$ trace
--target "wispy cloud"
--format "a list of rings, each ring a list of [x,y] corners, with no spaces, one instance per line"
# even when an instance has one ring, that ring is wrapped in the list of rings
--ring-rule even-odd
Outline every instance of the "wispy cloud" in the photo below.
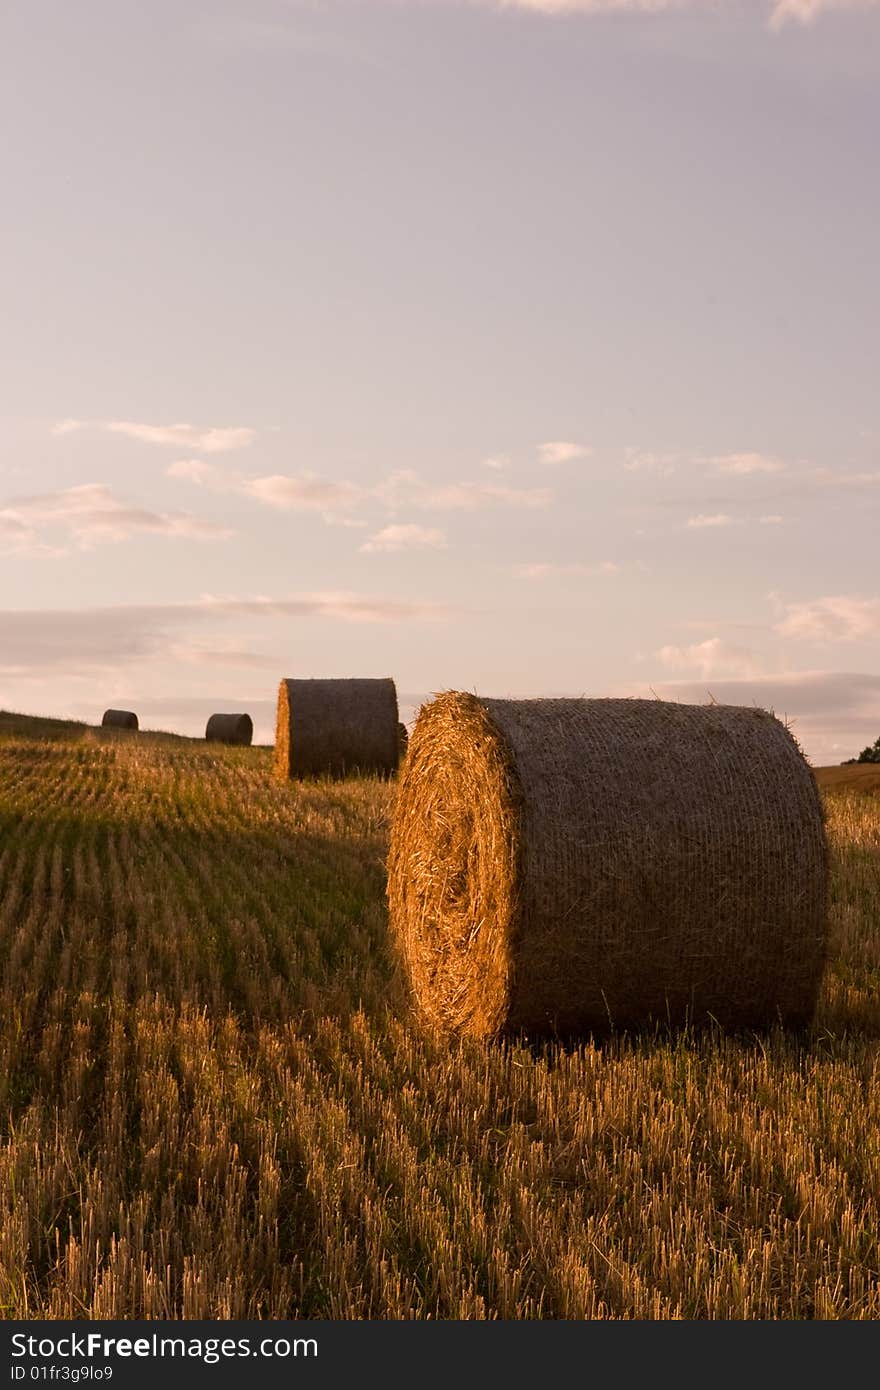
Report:
[[[539,461],[546,466],[555,466],[578,459],[589,457],[593,452],[590,447],[570,441],[549,441],[538,445]]]
[[[444,532],[436,528],[427,528],[412,524],[388,525],[369,538],[359,549],[365,553],[397,552],[424,549],[446,549],[447,542]]]
[[[219,627],[236,620],[325,620],[364,624],[390,624],[443,620],[451,610],[432,604],[346,592],[303,593],[279,598],[205,595],[195,600],[169,604],[108,606],[78,610],[0,610],[0,671],[9,676],[38,677],[54,671],[78,678],[97,670],[113,672],[137,662],[161,659],[194,661],[198,664],[267,666],[266,654],[240,649],[240,641],[221,632],[206,639],[203,629]]]
[[[700,514],[689,517],[686,524],[689,529],[721,528],[737,524],[735,518],[727,514],[721,513],[714,514]]]
[[[523,489],[488,481],[466,481],[447,484],[431,483],[413,470],[397,470],[379,482],[368,486],[345,480],[328,479],[315,473],[279,474],[250,478],[192,459],[173,464],[167,471],[169,475],[210,487],[246,495],[274,509],[316,511],[329,523],[347,525],[366,525],[363,521],[353,522],[349,515],[352,511],[378,507],[387,513],[416,510],[433,511],[475,511],[497,506],[524,508],[545,508],[552,499],[551,490],[544,488]]]
[[[717,13],[720,7],[716,0],[473,0],[474,3],[483,3],[497,9],[517,9],[550,16],[620,14],[658,15],[691,9]],[[811,25],[822,13],[855,11],[875,8],[880,0],[767,0],[765,11],[769,28],[776,32],[790,22]]]
[[[709,457],[706,461],[715,467],[719,473],[744,476],[744,475],[777,473],[785,470],[786,464],[775,456],[754,452],[744,452]]]
[[[805,25],[811,24],[823,13],[837,11],[841,12],[872,9],[877,7],[880,0],[774,0],[770,20],[770,28],[777,31],[790,21],[799,22]]]
[[[348,511],[364,499],[365,491],[351,482],[329,480],[311,473],[296,475],[277,474],[240,481],[235,489],[271,507],[278,509],[316,511],[330,517],[335,513]]]
[[[657,452],[643,449],[636,446],[628,446],[624,449],[623,468],[629,472],[642,472],[655,473],[661,476],[668,476],[675,472],[681,461],[681,455],[675,452]]]
[[[748,648],[730,643],[718,637],[713,637],[702,642],[684,646],[669,645],[661,647],[654,655],[661,665],[669,669],[698,673],[703,678],[714,676],[750,676],[760,673],[761,663],[756,653]]]
[[[65,535],[83,550],[98,544],[124,541],[137,533],[198,540],[226,539],[234,533],[230,528],[181,512],[159,512],[132,505],[117,497],[108,486],[97,484],[87,484],[58,491],[10,500],[0,510],[0,542],[13,551],[63,554],[63,550],[47,542],[45,533]]]
[[[880,598],[870,598],[857,595],[837,595],[786,604],[784,616],[776,625],[776,630],[782,637],[807,641],[836,642],[873,640],[880,637]]]
[[[531,562],[515,566],[515,572],[519,577],[527,579],[542,579],[554,576],[584,576],[613,575],[621,572],[622,566],[614,562],[605,561],[592,564],[577,562],[566,563],[544,562]]]
[[[498,471],[502,471],[508,467],[510,463],[510,458],[506,455],[493,455],[482,460],[482,466],[491,470]]]
[[[54,435],[65,435],[83,430],[100,431],[119,434],[144,443],[203,453],[222,453],[246,447],[256,438],[257,430],[247,427],[197,427],[187,423],[157,425],[140,422],[109,420],[90,420],[70,418],[58,422],[51,428]]]

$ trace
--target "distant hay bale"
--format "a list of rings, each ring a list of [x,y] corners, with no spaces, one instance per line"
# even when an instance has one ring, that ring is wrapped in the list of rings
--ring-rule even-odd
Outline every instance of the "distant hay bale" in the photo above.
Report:
[[[248,746],[251,744],[253,736],[253,725],[251,717],[246,713],[214,713],[208,718],[205,735],[206,741]]]
[[[405,724],[399,721],[397,726],[398,742],[398,756],[399,762],[402,762],[406,754],[408,745],[408,731]]]
[[[275,749],[276,770],[283,779],[323,775],[341,777],[358,772],[390,775],[398,766],[398,711],[395,685],[392,679],[283,679],[279,686]]]
[[[138,730],[139,726],[138,718],[135,712],[113,709],[106,709],[102,718],[102,727],[132,730]]]
[[[434,1029],[479,1037],[520,1032],[567,1035],[660,1023],[762,1027],[774,1021],[802,1025],[813,1013],[825,955],[827,867],[823,814],[814,776],[790,733],[769,712],[753,708],[682,705],[654,700],[494,700],[449,691],[422,708],[409,742],[392,823],[388,875],[389,914],[418,1008]]]

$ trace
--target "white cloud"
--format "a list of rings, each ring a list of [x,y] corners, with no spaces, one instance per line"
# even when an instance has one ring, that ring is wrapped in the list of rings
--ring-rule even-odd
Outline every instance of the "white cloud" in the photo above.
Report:
[[[775,456],[752,452],[745,452],[710,457],[707,462],[715,466],[720,473],[736,475],[745,475],[775,473],[785,470],[786,464]]]
[[[880,0],[775,0],[770,20],[771,29],[778,30],[791,20],[807,25],[812,23],[821,13],[833,11],[852,11],[876,8]]]
[[[619,573],[623,567],[618,564],[608,561],[592,564],[588,564],[580,562],[564,563],[536,562],[523,564],[516,567],[515,572],[520,578],[540,579],[552,576],[579,575],[611,575]]]
[[[569,441],[549,441],[538,445],[540,462],[547,466],[554,466],[581,458],[589,457],[593,452],[591,448]]]
[[[155,425],[139,422],[108,420],[85,420],[69,418],[58,422],[52,428],[52,434],[63,435],[84,430],[102,431],[119,434],[146,443],[205,453],[219,453],[246,447],[256,438],[257,430],[246,427],[213,427],[201,428],[185,423],[166,425]]]
[[[726,514],[698,514],[687,519],[687,527],[691,529],[718,528],[737,524],[734,518]]]
[[[214,464],[208,463],[196,458],[179,460],[171,464],[166,470],[166,475],[172,478],[187,480],[205,486],[217,486],[225,489],[228,484],[228,475]]]
[[[734,677],[756,675],[760,670],[761,663],[757,655],[751,649],[727,642],[715,636],[702,642],[684,646],[668,645],[660,648],[654,655],[661,664],[670,669],[696,672],[703,678],[714,676],[730,676]]]
[[[397,552],[421,549],[446,549],[447,542],[443,531],[435,528],[427,528],[411,524],[390,525],[371,536],[359,549],[365,553]]]
[[[311,473],[304,473],[297,476],[278,474],[241,481],[235,484],[235,489],[273,508],[284,510],[313,510],[329,516],[334,510],[345,511],[357,505],[366,496],[363,489],[349,482],[328,480]]]
[[[880,598],[866,598],[856,595],[836,595],[785,605],[785,615],[775,629],[781,636],[797,640],[816,641],[850,641],[871,640],[880,637]]]
[[[777,525],[784,524],[784,517],[779,514],[767,514],[759,517],[758,520],[760,525]]]
[[[485,458],[482,462],[483,467],[496,471],[502,471],[508,467],[510,463],[510,458],[506,455],[497,455]]]
[[[43,533],[60,531],[68,536],[83,550],[100,543],[120,542],[140,533],[199,540],[225,539],[234,534],[228,527],[181,512],[156,512],[130,505],[117,497],[108,486],[98,484],[86,484],[59,491],[11,500],[0,509],[0,535],[12,551],[47,554]],[[54,554],[64,553],[55,547]]]

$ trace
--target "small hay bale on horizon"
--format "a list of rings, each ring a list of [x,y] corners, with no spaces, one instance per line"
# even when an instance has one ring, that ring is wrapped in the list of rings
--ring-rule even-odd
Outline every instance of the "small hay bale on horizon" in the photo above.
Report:
[[[797,1027],[812,1018],[826,954],[827,854],[821,799],[811,770],[786,727],[765,710],[718,705],[690,706],[654,700],[495,700],[449,691],[423,707],[410,737],[392,821],[387,877],[390,923],[420,1015],[435,1031],[484,1038],[517,1033],[567,1036],[659,1024],[760,1028],[777,1021]]]
[[[286,679],[280,681],[278,697],[275,750],[276,774],[285,779],[318,776],[343,777],[354,774],[375,774],[389,776],[396,771],[399,760],[397,695],[392,678]]]
[[[105,728],[112,728],[138,731],[139,726],[138,716],[135,712],[115,709],[106,709],[103,715],[101,726]]]
[[[248,746],[252,743],[253,733],[253,721],[248,713],[213,713],[207,721],[205,736],[206,741],[243,746]]]

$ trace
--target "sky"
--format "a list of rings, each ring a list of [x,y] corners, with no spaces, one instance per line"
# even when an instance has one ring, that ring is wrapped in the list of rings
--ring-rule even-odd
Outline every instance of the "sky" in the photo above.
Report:
[[[491,696],[627,695],[759,705],[786,719],[815,764],[842,762],[880,735],[880,278],[877,273],[880,2],[848,0],[176,0],[8,0],[0,17],[0,176],[4,193],[0,247],[0,707],[98,721],[106,705],[136,709],[143,726],[200,734],[212,710],[250,710],[258,741],[271,741],[280,677],[394,676],[407,720],[431,693],[452,687]]]

